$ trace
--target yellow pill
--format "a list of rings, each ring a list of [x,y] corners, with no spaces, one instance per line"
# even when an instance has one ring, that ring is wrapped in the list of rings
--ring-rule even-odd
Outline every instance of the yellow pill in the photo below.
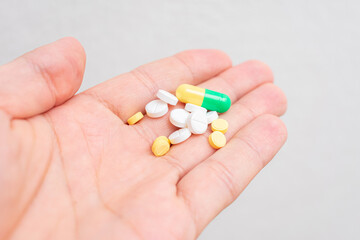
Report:
[[[170,141],[167,137],[163,136],[159,136],[161,137],[156,138],[153,143],[152,148],[152,152],[153,152],[155,156],[162,156],[166,154],[170,149]]]
[[[141,112],[137,112],[137,113],[130,117],[127,121],[129,125],[133,125],[139,121],[144,117],[142,113]]]
[[[209,138],[209,142],[211,146],[215,149],[218,149],[224,147],[226,143],[226,138],[224,134],[222,132],[218,131],[214,131],[214,132],[210,134]]]
[[[211,127],[212,131],[219,131],[225,134],[227,132],[228,128],[228,122],[226,120],[222,119],[218,119],[214,120],[211,124]]]

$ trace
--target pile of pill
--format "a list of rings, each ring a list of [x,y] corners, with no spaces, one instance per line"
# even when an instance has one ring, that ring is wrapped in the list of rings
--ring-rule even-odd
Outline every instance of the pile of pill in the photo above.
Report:
[[[164,116],[168,111],[168,104],[175,106],[179,101],[186,104],[184,109],[175,109],[171,111],[169,119],[172,124],[180,129],[169,135],[169,137],[163,136],[158,137],[153,141],[152,150],[155,156],[164,156],[170,149],[171,144],[177,144],[185,141],[193,134],[204,134],[206,131],[210,123],[212,132],[209,137],[209,144],[215,149],[222,148],[226,143],[226,139],[225,134],[228,128],[228,122],[223,119],[219,119],[218,113],[222,113],[226,111],[230,108],[231,104],[230,98],[225,94],[187,84],[181,84],[176,91],[176,96],[164,90],[159,90],[156,95],[158,99],[150,102],[145,106],[146,115],[151,118],[158,118]],[[127,121],[129,125],[133,125],[139,121],[144,117],[142,113],[138,112],[132,116]]]

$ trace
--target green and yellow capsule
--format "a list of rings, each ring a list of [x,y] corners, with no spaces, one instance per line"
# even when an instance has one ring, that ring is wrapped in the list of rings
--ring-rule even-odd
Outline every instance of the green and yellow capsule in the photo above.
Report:
[[[207,89],[202,88],[187,84],[182,84],[177,88],[176,92],[176,96],[181,102],[186,103],[191,103],[205,108],[210,111],[216,111],[220,113],[226,112],[231,106],[231,101],[229,97],[225,94],[214,91]]]

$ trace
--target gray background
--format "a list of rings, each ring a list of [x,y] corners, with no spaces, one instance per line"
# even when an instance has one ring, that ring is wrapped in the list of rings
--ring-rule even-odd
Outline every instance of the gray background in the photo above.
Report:
[[[275,73],[276,82],[288,95],[289,109],[283,120],[287,123],[289,135],[288,142],[277,156],[258,176],[235,202],[217,217],[201,235],[201,239],[360,239],[360,173],[359,123],[360,119],[360,81],[359,77],[360,51],[360,1],[334,1],[329,0],[297,1],[217,1],[213,0],[161,1],[93,1],[87,0],[27,1],[1,0],[0,5],[0,65],[31,49],[64,36],[74,36],[81,41],[87,52],[87,67],[82,90],[146,62],[173,54],[184,49],[201,48],[218,48],[228,53],[236,64],[249,59],[259,59],[270,65]]]

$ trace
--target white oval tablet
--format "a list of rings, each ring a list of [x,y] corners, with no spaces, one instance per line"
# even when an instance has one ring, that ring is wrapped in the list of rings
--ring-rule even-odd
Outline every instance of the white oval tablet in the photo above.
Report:
[[[187,128],[183,128],[174,132],[168,137],[172,145],[173,144],[177,144],[182,142],[189,138],[191,135],[191,133],[189,129]]]
[[[159,89],[156,95],[156,96],[163,101],[171,105],[176,105],[178,101],[177,97],[170,93],[164,90]]]
[[[197,111],[191,113],[187,120],[187,126],[192,133],[197,134],[202,134],[206,132],[208,125],[206,114],[205,112],[201,111]]]
[[[148,116],[152,118],[156,118],[160,117],[164,115],[168,112],[168,107],[167,103],[166,103],[161,100],[153,100],[146,105],[145,109]]]
[[[209,125],[211,123],[215,120],[219,118],[217,117],[219,117],[217,112],[215,111],[210,111],[206,113],[207,121]]]
[[[199,106],[189,103],[188,102],[185,106],[185,110],[188,110],[186,111],[192,112],[201,111],[206,113],[207,109],[203,108],[204,107]]]
[[[170,122],[175,126],[180,128],[184,128],[188,125],[186,123],[188,116],[189,118],[190,113],[183,109],[175,109],[171,111],[170,116]]]

